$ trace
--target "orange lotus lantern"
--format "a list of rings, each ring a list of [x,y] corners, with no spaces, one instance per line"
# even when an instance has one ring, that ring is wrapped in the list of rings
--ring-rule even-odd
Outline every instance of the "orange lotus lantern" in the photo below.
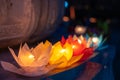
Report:
[[[68,61],[72,58],[73,52],[72,46],[67,42],[66,42],[62,47],[61,42],[57,42],[57,43],[53,45],[51,53],[51,58],[50,56],[49,64],[61,64],[57,67],[61,68],[66,67]]]
[[[66,38],[62,37],[61,42],[63,44],[66,42],[70,43],[72,46],[73,52],[73,56],[77,56],[81,54],[82,54],[82,52],[87,46],[87,44],[85,38],[81,37],[80,39],[75,36],[72,37],[71,35],[69,36],[68,37],[65,41],[65,39]]]
[[[17,56],[12,48],[9,48],[10,51],[15,60],[18,64],[20,67],[18,68],[12,64],[8,62],[2,61],[1,62],[3,68],[8,71],[19,74],[25,76],[40,76],[47,73],[51,70],[55,68],[55,65],[48,65],[48,64],[50,57],[50,52],[52,48],[52,44],[48,41],[47,41],[44,43],[42,42],[39,44],[34,48],[28,48],[30,47],[26,44],[20,46],[20,49],[18,53],[18,56]]]
[[[19,60],[24,64],[22,65],[29,66],[34,62],[35,59],[33,54],[32,56],[32,53],[28,51],[24,51],[24,54],[19,54],[18,59],[19,57]]]

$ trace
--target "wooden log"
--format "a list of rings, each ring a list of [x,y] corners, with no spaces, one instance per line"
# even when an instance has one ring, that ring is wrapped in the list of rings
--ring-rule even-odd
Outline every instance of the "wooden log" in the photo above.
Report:
[[[36,42],[34,41],[40,40],[51,34],[56,28],[62,19],[64,8],[64,0],[30,0],[0,0],[0,48],[4,47],[11,46],[19,44],[23,42]]]

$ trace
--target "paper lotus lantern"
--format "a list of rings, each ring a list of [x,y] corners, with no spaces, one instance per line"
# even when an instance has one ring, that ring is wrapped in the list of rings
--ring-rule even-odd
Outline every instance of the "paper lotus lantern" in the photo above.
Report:
[[[72,45],[73,52],[73,56],[77,56],[83,53],[82,52],[86,47],[87,49],[87,43],[86,39],[81,36],[79,39],[77,36],[73,36],[73,38],[71,35],[69,36],[68,37],[65,41],[65,39],[66,38],[62,37],[61,42],[62,45],[66,43],[67,42]]]
[[[15,67],[15,66],[10,63],[2,61],[1,63],[3,68],[6,70],[8,70],[8,71],[16,73],[21,75],[28,76],[39,76],[47,73],[54,68],[54,65],[48,65],[48,63],[50,56],[49,57],[52,46],[52,44],[50,42],[46,41],[44,45],[42,42],[34,48],[32,48],[30,49],[27,44],[25,44],[22,46],[20,46],[20,49],[17,57],[15,53],[13,50],[14,49],[9,48],[10,51],[15,60],[18,64],[20,67],[20,68]]]
[[[55,64],[62,63],[57,67],[61,68],[66,66],[67,61],[68,61],[72,58],[73,52],[72,47],[69,43],[65,43],[62,47],[61,42],[56,42],[58,43],[54,44],[51,52],[51,55],[49,63],[51,64]]]
[[[20,68],[15,67],[15,66],[10,63],[2,61],[1,62],[3,68],[8,71],[16,73],[21,75],[28,76],[34,76],[49,75],[51,73],[53,74],[58,73],[65,70],[70,69],[83,63],[91,58],[96,56],[97,55],[96,51],[102,49],[106,47],[102,47],[102,43],[103,44],[105,40],[103,42],[102,37],[103,36],[98,37],[94,36],[90,37],[89,36],[83,37],[85,36],[79,36],[77,37],[76,35],[72,36],[70,35],[66,40],[63,36],[61,40],[61,41],[56,42],[52,47],[52,44],[48,41],[47,41],[44,43],[42,42],[35,47],[30,49],[27,44],[25,44],[22,46],[20,46],[19,52],[17,57],[15,53],[10,47],[9,49],[16,62],[17,62],[20,67]],[[57,72],[54,72],[55,71]]]
[[[103,46],[103,45],[106,40],[107,39],[103,39],[103,35],[98,36],[95,34],[91,37],[90,38],[87,34],[87,37],[89,41],[90,47],[93,47],[95,51],[96,50],[100,50],[104,49],[108,47],[108,45]]]

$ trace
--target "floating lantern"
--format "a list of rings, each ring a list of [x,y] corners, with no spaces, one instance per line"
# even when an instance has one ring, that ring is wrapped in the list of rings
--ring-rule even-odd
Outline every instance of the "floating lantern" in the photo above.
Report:
[[[104,49],[108,47],[108,45],[103,46],[103,44],[106,40],[105,38],[103,41],[103,35],[98,36],[100,37],[96,36],[93,36],[92,39],[93,44],[92,48],[93,46],[95,50],[99,50]]]
[[[18,59],[19,57],[19,59],[22,63],[24,66],[29,66],[33,63],[35,59],[33,55],[30,53],[32,52],[26,51],[25,50],[24,54],[19,54]]]
[[[73,36],[71,35],[70,34],[66,40],[62,35],[62,37],[61,41],[59,41],[52,46],[52,44],[48,41],[47,41],[44,43],[42,42],[35,47],[30,49],[27,44],[25,44],[22,46],[20,46],[20,49],[17,57],[15,53],[10,47],[9,49],[12,55],[20,67],[20,68],[15,67],[15,66],[10,63],[2,61],[1,62],[2,67],[6,70],[11,72],[26,76],[31,76],[29,77],[35,76],[39,76],[47,74],[51,71],[55,72],[54,71],[53,69],[65,68],[68,67],[66,68],[72,67],[73,64],[75,64],[75,65],[79,63],[80,64],[91,58],[96,56],[97,54],[93,52],[99,51],[99,50],[107,47],[102,47],[103,42],[106,40],[102,41],[103,37],[101,34],[98,38],[97,36],[89,37],[87,34],[86,38],[82,36],[77,37],[76,35]]]
[[[97,34],[92,34],[94,35],[90,37],[89,35],[86,35],[87,43],[87,48],[91,47],[95,49],[93,50],[99,50],[104,49],[108,47],[108,45],[103,46],[103,45],[106,40],[106,37],[103,41],[103,35],[102,34],[99,36],[95,35]]]
[[[50,57],[50,53],[52,46],[52,44],[50,42],[46,41],[44,45],[42,42],[34,48],[30,49],[29,48],[27,44],[25,44],[22,46],[20,46],[20,51],[19,49],[18,57],[16,56],[13,50],[14,49],[9,48],[10,51],[12,55],[18,64],[19,64],[20,68],[15,67],[15,66],[10,63],[2,61],[1,63],[3,68],[6,70],[8,70],[8,71],[16,73],[21,75],[28,76],[39,76],[47,73],[54,68],[51,64],[49,67],[48,62]]]
[[[67,40],[72,46],[73,50],[73,56],[77,56],[81,54],[82,54],[82,52],[87,46],[86,40],[81,36],[80,40],[77,36],[72,36],[74,37],[69,36]]]
[[[99,38],[97,37],[93,37],[92,40],[94,46],[98,46],[99,44]]]
[[[98,36],[93,36],[92,39],[92,48],[93,46],[95,50],[96,49],[100,47],[103,43],[102,44],[103,38],[103,36],[101,34],[98,38]]]
[[[73,49],[72,49],[72,46],[70,44],[66,42],[62,47],[61,42],[57,42],[55,45],[54,44],[51,53],[50,61],[49,62],[50,64],[57,64],[62,62],[62,65],[61,64],[58,66],[60,69],[61,67],[65,67],[66,66],[65,63],[67,63],[67,61],[69,61],[72,58],[72,55],[73,55]],[[64,65],[63,65],[64,64]]]

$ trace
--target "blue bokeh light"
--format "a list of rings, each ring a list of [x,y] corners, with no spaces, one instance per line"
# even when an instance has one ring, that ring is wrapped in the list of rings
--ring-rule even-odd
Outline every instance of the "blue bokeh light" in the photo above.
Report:
[[[68,8],[68,4],[69,5],[67,1],[65,1],[64,4],[65,8]]]

